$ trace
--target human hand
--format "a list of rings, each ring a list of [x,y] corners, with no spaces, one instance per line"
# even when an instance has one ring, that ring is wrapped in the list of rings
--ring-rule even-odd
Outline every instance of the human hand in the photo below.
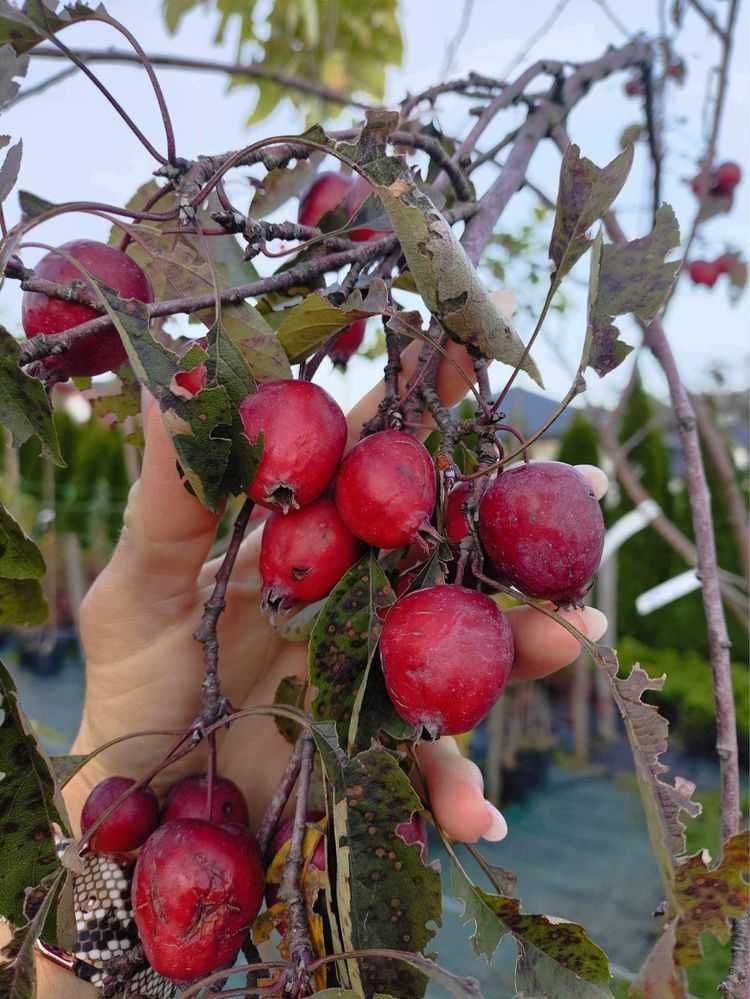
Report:
[[[146,445],[141,476],[130,493],[122,535],[110,562],[88,592],[81,610],[81,636],[87,664],[87,690],[81,727],[71,752],[88,753],[101,744],[136,730],[186,730],[198,714],[203,665],[202,648],[192,637],[212,588],[219,560],[207,561],[219,519],[185,490],[175,468],[175,454],[153,399],[144,405]],[[222,692],[237,709],[272,703],[279,681],[292,674],[305,675],[308,655],[304,644],[284,642],[261,613],[258,562],[261,530],[255,530],[243,543],[227,592],[227,605],[218,627]],[[502,838],[507,830],[501,814],[484,800],[480,769],[460,754],[453,739],[447,738],[419,747],[421,766],[436,819],[452,838],[469,841]],[[270,717],[236,723],[216,735],[220,771],[243,788],[256,827],[284,769],[290,749]],[[508,611],[516,648],[513,679],[522,680],[543,676],[572,662],[579,653],[579,644],[567,631],[534,608],[524,607]],[[173,741],[173,736],[161,735],[125,741],[99,755],[66,787],[66,799],[74,822],[92,785],[111,773],[137,776],[146,772]],[[443,403],[450,406],[465,393],[467,375],[474,373],[464,348],[449,346],[450,361],[442,363],[437,388]],[[201,746],[155,779],[156,790],[185,774],[206,769],[206,746]],[[379,385],[356,406],[349,418],[350,440],[357,440],[362,424],[373,415],[383,392]],[[600,638],[606,624],[601,613],[589,608],[564,615],[593,640]],[[599,470],[583,467],[599,498],[606,489],[606,478]],[[402,379],[407,379],[416,362],[418,343],[404,351]]]

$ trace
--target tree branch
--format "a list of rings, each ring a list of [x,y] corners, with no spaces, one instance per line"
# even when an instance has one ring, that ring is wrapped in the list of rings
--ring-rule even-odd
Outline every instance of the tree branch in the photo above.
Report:
[[[253,63],[231,63],[213,60],[191,58],[166,54],[149,54],[148,59],[152,65],[166,68],[199,70],[239,76],[276,83],[280,86],[315,96],[342,106],[369,109],[374,105],[353,98],[343,92],[318,83],[280,72],[272,71]],[[124,50],[77,49],[72,53],[85,63],[104,62],[142,65],[140,58],[134,53]],[[52,48],[40,47],[31,51],[34,58],[61,58],[63,54]]]

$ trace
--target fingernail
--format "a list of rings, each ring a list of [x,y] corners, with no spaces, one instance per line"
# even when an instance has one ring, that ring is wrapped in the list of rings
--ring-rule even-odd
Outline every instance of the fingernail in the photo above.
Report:
[[[506,821],[498,809],[490,803],[486,802],[486,809],[490,822],[489,828],[482,836],[483,839],[490,842],[498,842],[502,840],[507,836],[508,830]]]
[[[607,492],[609,481],[607,475],[597,466],[589,464],[579,464],[574,467],[589,481],[596,496],[597,500],[601,500]]]
[[[595,642],[602,638],[607,630],[608,626],[608,621],[606,615],[597,608],[587,606],[582,609],[582,615],[585,632],[590,639]]]

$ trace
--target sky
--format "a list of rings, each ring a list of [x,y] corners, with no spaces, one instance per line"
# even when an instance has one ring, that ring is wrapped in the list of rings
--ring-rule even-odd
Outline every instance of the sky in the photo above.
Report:
[[[88,80],[78,74],[6,111],[2,131],[24,139],[24,151],[18,187],[55,201],[89,199],[122,205],[156,165]],[[511,75],[541,56],[584,61],[625,40],[598,0],[570,0],[548,32],[530,49],[527,43],[561,5],[551,0],[526,0],[520,9],[501,0],[473,0],[468,25],[452,61],[451,77],[473,70],[503,77],[520,52],[528,51]],[[732,307],[721,279],[714,289],[695,288],[682,279],[665,325],[685,381],[694,391],[711,387],[710,370],[720,366],[729,389],[744,389],[750,381],[747,298]],[[303,122],[287,102],[252,130],[245,125],[254,98],[249,87],[227,92],[223,75],[162,69],[158,73],[174,120],[179,154],[217,153],[240,147],[261,136],[302,130]],[[684,87],[669,87],[664,196],[674,207],[684,232],[692,222],[694,199],[688,185],[705,139],[705,92],[717,61],[717,46],[696,14],[688,13],[675,48],[691,67]],[[692,255],[713,258],[729,248],[747,252],[750,215],[750,158],[747,101],[750,90],[750,68],[745,57],[750,39],[750,14],[743,4],[719,149],[719,158],[740,161],[747,177],[737,190],[733,214],[708,221]],[[417,92],[438,80],[448,46],[457,33],[462,4],[449,0],[402,0],[399,11],[405,39],[404,66],[389,72],[386,101],[395,105],[406,92]],[[231,32],[221,47],[211,45],[217,17],[201,8],[189,14],[174,37],[163,26],[160,0],[107,0],[107,9],[134,32],[147,51],[231,60],[235,57]],[[623,97],[624,74],[598,84],[569,118],[568,131],[587,156],[602,165],[618,154],[621,131],[639,118],[639,103]],[[585,264],[568,279],[568,311],[547,321],[535,355],[549,395],[559,398],[566,392],[579,355],[585,327]],[[156,144],[164,142],[155,103],[143,72],[130,66],[99,64],[94,68]],[[617,204],[621,223],[631,237],[649,230],[648,194],[650,165],[645,145],[637,145],[635,166]],[[355,357],[345,377],[325,368],[318,379],[346,406],[381,377],[381,364]],[[87,215],[67,215],[35,231],[35,237],[50,245],[81,237],[107,239],[107,225]],[[634,0],[612,6],[629,30],[656,31],[658,0]],[[559,153],[549,142],[535,153],[528,176],[554,198],[559,170]],[[68,46],[120,47],[120,38],[103,25],[81,25],[64,31]],[[629,372],[629,363],[605,379],[590,374],[588,392],[591,402],[612,406]],[[507,209],[497,230],[512,233],[531,219],[534,197],[522,191]],[[0,320],[11,329],[19,329],[19,291],[7,281],[0,295]],[[436,116],[447,133],[462,126],[467,103],[439,103]],[[664,379],[652,358],[642,355],[639,362],[649,390],[663,398],[667,395]],[[541,301],[539,290],[528,287],[525,268],[517,265],[508,272],[521,300]],[[33,59],[25,83],[31,86],[62,68],[57,61]],[[516,123],[512,112],[486,133],[481,146],[486,149]],[[640,341],[636,327],[626,318],[622,323],[624,338],[634,345]],[[479,191],[493,180],[495,168],[489,165],[476,177]],[[10,225],[18,219],[17,199],[12,194],[5,212]],[[521,335],[527,337],[534,323],[524,312],[517,320]],[[238,178],[229,191],[238,203],[247,183]],[[727,0],[704,1],[723,18]],[[493,385],[502,385],[508,373],[495,366]],[[39,254],[28,250],[23,259],[32,266]],[[285,217],[296,217],[296,203],[290,204]],[[522,374],[517,384],[531,388],[531,382]],[[336,123],[347,124],[354,120],[349,113]]]

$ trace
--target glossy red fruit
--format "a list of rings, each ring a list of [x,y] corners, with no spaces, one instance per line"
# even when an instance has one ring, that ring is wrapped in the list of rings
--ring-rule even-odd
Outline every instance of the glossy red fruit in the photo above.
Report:
[[[742,174],[741,167],[735,162],[728,161],[721,164],[714,171],[712,187],[719,193],[725,195],[730,195],[741,180]]]
[[[473,484],[467,481],[456,484],[448,495],[445,506],[444,521],[445,534],[449,543],[454,546],[458,546],[462,540],[470,534],[470,528],[465,509],[465,504],[473,492]]]
[[[342,463],[336,482],[335,502],[343,521],[356,536],[376,547],[390,549],[417,541],[419,529],[428,524],[434,509],[436,497],[435,469],[429,452],[415,437],[399,431],[387,430],[365,437],[354,446]]]
[[[714,286],[719,275],[722,271],[718,261],[713,261],[695,260],[688,263],[688,274],[695,285],[705,285],[710,288]]]
[[[480,503],[478,519],[479,534],[487,554],[503,577],[529,596],[548,599],[562,605],[579,603],[585,594],[600,563],[604,538],[604,522],[599,504],[588,481],[572,466],[554,462],[532,462],[505,471],[489,485]]]
[[[149,839],[140,854],[135,868],[132,885],[133,911],[141,942],[150,965],[159,975],[187,984],[232,964],[262,903],[264,888],[264,873],[257,842],[246,828],[235,824],[220,826],[196,819],[181,819],[163,824]]]
[[[346,420],[338,404],[320,387],[309,382],[294,380],[280,380],[263,383],[255,394],[247,397],[239,406],[245,434],[252,444],[263,434],[263,453],[257,473],[248,490],[248,494],[256,503],[286,512],[309,505],[324,491],[336,472],[347,438]]]
[[[213,780],[211,814],[209,819],[207,815],[208,795],[208,775],[191,775],[180,780],[171,788],[163,808],[162,823],[179,819],[197,819],[208,820],[215,824],[233,823],[249,826],[249,817],[247,805],[243,794],[233,781],[216,775]]]
[[[85,269],[123,297],[148,302],[153,301],[153,292],[147,277],[135,261],[116,248],[92,240],[76,240],[59,247],[68,255],[81,263]],[[73,344],[64,354],[47,358],[44,366],[67,376],[90,376],[115,369],[125,362],[127,355],[117,332],[112,327]],[[59,333],[97,317],[99,313],[87,306],[52,298],[38,292],[24,292],[22,299],[22,325],[27,338],[42,333]],[[50,252],[40,260],[33,273],[37,277],[68,286],[79,280],[89,289],[85,275],[74,264],[55,252]]]
[[[321,218],[329,212],[337,208],[346,198],[352,186],[352,177],[331,171],[322,173],[317,176],[300,201],[298,216],[299,224],[310,226],[316,226]]]
[[[89,841],[89,847],[93,852],[107,854],[127,853],[140,847],[157,827],[159,820],[159,804],[151,788],[143,787],[129,795],[98,828]],[[105,811],[136,783],[132,778],[113,776],[100,781],[91,791],[83,807],[81,818],[82,833],[86,834]]]
[[[640,96],[643,92],[643,86],[640,79],[631,79],[626,82],[624,88],[625,94],[630,97]]]
[[[476,591],[453,585],[442,585],[414,591],[398,601],[386,618],[381,635],[380,648],[384,675],[388,693],[399,715],[410,724],[423,726],[433,736],[467,732],[476,726],[492,708],[507,681],[513,662],[513,642],[511,630],[506,618],[492,599]]]
[[[180,371],[175,376],[175,382],[192,395],[195,395],[207,386],[208,382],[207,368],[203,363],[188,371]]]
[[[364,338],[366,326],[366,319],[356,321],[348,326],[338,334],[328,353],[335,366],[345,367],[349,359],[356,353]]]
[[[329,498],[322,497],[302,509],[285,514],[275,513],[270,516],[265,526],[261,544],[260,571],[263,584],[263,605],[273,609],[285,609],[297,602],[312,602],[326,596],[360,555],[361,545],[343,522],[333,502]]]
[[[373,211],[374,219],[370,226],[359,226],[350,232],[351,240],[364,242],[373,239],[381,238],[392,230],[384,211],[377,198]],[[370,196],[374,194],[374,190],[371,184],[364,178],[357,175],[347,196],[346,205],[347,215],[351,218],[356,215]]]

